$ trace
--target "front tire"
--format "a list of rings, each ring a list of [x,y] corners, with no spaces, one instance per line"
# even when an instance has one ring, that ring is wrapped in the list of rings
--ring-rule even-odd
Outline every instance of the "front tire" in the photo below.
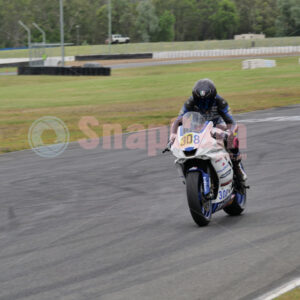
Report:
[[[208,225],[211,219],[212,213],[212,205],[211,200],[205,200],[203,194],[202,177],[200,172],[191,172],[187,174],[186,181],[187,196],[189,208],[193,219],[198,226],[202,227]]]

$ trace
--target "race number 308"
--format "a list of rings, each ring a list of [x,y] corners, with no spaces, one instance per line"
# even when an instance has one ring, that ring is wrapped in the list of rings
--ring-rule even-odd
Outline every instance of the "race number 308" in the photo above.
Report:
[[[182,147],[193,144],[199,144],[200,140],[200,139],[199,135],[194,134],[190,133],[192,134],[188,134],[182,137],[181,142],[181,144],[180,144]]]
[[[229,193],[229,190],[222,190],[224,191],[219,191],[219,200],[222,200],[228,197]]]
[[[185,135],[181,140],[181,146],[189,145],[193,143],[193,134],[187,134],[189,135]]]

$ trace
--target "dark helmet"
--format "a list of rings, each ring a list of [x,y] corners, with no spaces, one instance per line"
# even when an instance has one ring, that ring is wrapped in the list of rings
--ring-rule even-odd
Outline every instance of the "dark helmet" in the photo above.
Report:
[[[197,102],[199,102],[203,103],[206,108],[208,108],[213,105],[213,101],[217,95],[217,91],[215,86],[213,82],[209,79],[203,79],[196,82],[192,92],[194,100]]]

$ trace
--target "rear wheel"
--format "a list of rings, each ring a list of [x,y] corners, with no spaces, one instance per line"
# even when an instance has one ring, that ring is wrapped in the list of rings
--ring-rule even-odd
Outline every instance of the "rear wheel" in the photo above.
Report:
[[[237,190],[235,193],[235,197],[232,203],[228,206],[224,208],[224,211],[228,214],[232,216],[236,216],[242,214],[246,207],[247,195],[246,188],[242,187],[244,188],[240,188],[238,192]]]
[[[197,172],[191,172],[187,174],[186,181],[187,195],[188,203],[192,217],[196,224],[201,227],[208,225],[211,219],[212,213],[212,204],[210,200],[205,200],[203,194],[202,178],[201,173]]]

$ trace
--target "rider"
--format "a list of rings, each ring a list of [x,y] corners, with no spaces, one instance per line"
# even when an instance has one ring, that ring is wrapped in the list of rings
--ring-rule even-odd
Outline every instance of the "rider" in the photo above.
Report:
[[[212,121],[216,127],[218,125],[220,126],[225,125],[224,139],[227,150],[230,154],[235,174],[240,182],[244,182],[248,179],[241,163],[241,157],[239,149],[239,142],[237,136],[236,138],[238,127],[232,115],[227,101],[217,94],[216,88],[213,82],[209,79],[202,79],[197,82],[193,88],[192,95],[184,104],[180,112],[178,117],[173,124],[171,130],[170,141],[171,145],[176,139],[178,126],[181,124],[183,115],[188,112],[191,111],[199,112],[207,121]]]

